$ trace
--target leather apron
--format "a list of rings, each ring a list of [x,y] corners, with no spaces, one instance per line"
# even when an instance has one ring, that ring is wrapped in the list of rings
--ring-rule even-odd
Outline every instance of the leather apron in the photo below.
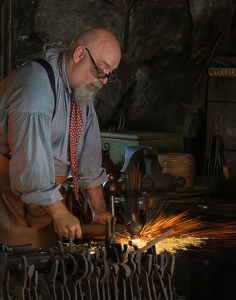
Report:
[[[54,230],[52,219],[44,210],[40,205],[32,204],[25,204],[11,189],[9,177],[9,160],[0,154],[0,242],[4,242],[5,245],[17,245],[32,244],[32,248],[46,248],[54,246],[58,238]],[[56,177],[56,181],[61,183],[65,181],[66,177]]]

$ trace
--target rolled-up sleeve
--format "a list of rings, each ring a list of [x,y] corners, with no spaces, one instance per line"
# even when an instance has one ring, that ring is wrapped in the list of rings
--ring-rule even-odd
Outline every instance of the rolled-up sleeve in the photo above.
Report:
[[[78,156],[78,177],[79,185],[82,189],[86,189],[95,187],[104,183],[107,179],[107,175],[104,168],[102,166],[102,161],[101,146],[99,125],[97,117],[94,109],[92,105],[90,105],[88,113],[86,117],[86,124],[84,124],[83,135],[83,145],[79,155]]]
[[[43,113],[27,112],[25,113],[19,113],[10,115],[8,125],[8,138],[12,156],[10,163],[10,180],[13,191],[22,198],[23,201],[28,204],[31,203],[42,205],[47,205],[62,200],[61,194],[59,191],[60,184],[55,183],[54,163],[51,145],[51,118]]]

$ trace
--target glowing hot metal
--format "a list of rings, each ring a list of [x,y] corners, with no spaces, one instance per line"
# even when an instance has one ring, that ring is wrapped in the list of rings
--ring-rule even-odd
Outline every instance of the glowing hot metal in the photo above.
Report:
[[[147,250],[159,242],[163,240],[175,232],[173,231],[175,230],[171,229],[162,235],[156,238],[149,243],[147,244],[143,247],[134,252],[134,254],[138,253],[139,252],[143,252]],[[128,260],[127,258],[124,262],[124,263],[128,261]]]

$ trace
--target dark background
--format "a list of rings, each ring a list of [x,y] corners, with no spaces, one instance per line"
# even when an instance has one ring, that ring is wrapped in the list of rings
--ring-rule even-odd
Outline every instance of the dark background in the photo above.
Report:
[[[5,18],[5,27],[1,23],[1,70],[9,70],[1,73],[3,77],[26,61],[38,58],[45,49],[53,47],[62,49],[67,48],[76,35],[88,29],[95,27],[102,27],[111,31],[117,38],[120,43],[122,51],[122,58],[118,71],[119,81],[113,85],[104,86],[98,95],[95,104],[101,129],[108,129],[111,125],[118,126],[120,116],[126,116],[125,129],[132,130],[161,132],[166,133],[180,133],[184,135],[185,152],[194,154],[196,158],[196,166],[197,174],[201,173],[203,162],[207,128],[208,115],[220,113],[215,104],[216,113],[213,107],[210,112],[206,104],[201,109],[191,110],[187,109],[181,105],[181,101],[188,104],[197,103],[199,94],[199,84],[196,84],[204,66],[205,60],[197,63],[199,56],[194,59],[194,55],[201,47],[209,47],[215,28],[215,17],[217,12],[232,9],[233,15],[227,56],[236,57],[235,16],[234,1],[220,0],[105,0],[4,0],[0,0],[1,19]],[[185,296],[187,300],[236,299],[235,288],[234,284],[236,267],[235,250],[219,249],[218,253],[203,252],[203,253],[190,252],[187,259],[182,259],[177,256],[176,267],[173,282],[178,294]],[[233,106],[227,125],[234,132],[229,136],[232,141],[236,141],[236,133],[234,116],[235,106]],[[231,154],[231,170],[236,166],[235,149],[229,149]],[[197,211],[196,206],[182,207],[201,215],[202,211]],[[235,216],[234,207],[230,204],[231,218]],[[11,1],[11,12],[6,17],[7,7]],[[213,132],[216,124],[211,121],[211,125]],[[10,62],[7,69],[5,56]],[[10,21],[10,31],[5,30]],[[4,48],[9,41],[7,50]],[[216,209],[220,215],[220,210]]]
[[[204,60],[198,64],[190,57],[203,47],[208,47],[214,32],[214,19],[216,12],[228,9],[227,0],[168,0],[134,0],[128,11],[122,0],[99,0],[81,1],[65,0],[61,1],[51,0],[37,0],[33,1],[23,0],[12,0],[12,66],[12,70],[26,61],[34,59],[39,56],[45,48],[54,47],[66,48],[77,34],[94,27],[103,27],[110,30],[117,37],[122,49],[122,58],[118,72],[120,80],[114,85],[104,86],[95,103],[101,129],[108,128],[112,125],[117,125],[119,117],[123,114],[126,118],[126,128],[162,132],[183,133],[186,139],[196,138],[205,129],[205,115],[201,110],[191,111],[181,106],[181,101],[190,104],[198,101],[198,88],[195,84],[204,64]],[[233,22],[229,55],[234,55],[236,46],[234,25],[235,17]],[[130,1],[126,0],[127,7]]]

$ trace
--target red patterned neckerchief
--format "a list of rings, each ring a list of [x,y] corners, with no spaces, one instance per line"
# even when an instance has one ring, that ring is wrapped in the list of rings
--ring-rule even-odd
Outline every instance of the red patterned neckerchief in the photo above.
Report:
[[[74,96],[72,96],[71,104],[71,108],[70,129],[70,149],[71,167],[71,171],[73,179],[74,192],[76,200],[80,203],[79,199],[78,190],[79,189],[78,182],[77,161],[77,145],[82,132],[83,124],[82,112],[82,108],[77,105],[75,101]],[[64,82],[63,78],[62,69],[62,61],[63,53],[60,53],[58,57],[58,65],[59,73],[61,77],[63,82]]]

